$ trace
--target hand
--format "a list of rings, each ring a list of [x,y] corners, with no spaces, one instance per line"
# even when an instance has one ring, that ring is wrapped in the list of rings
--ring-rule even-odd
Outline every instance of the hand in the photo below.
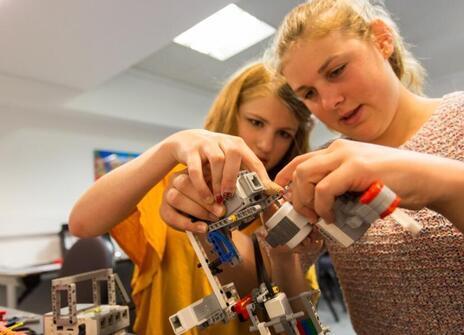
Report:
[[[209,203],[200,195],[198,191],[193,185],[191,178],[186,170],[172,174],[169,185],[164,192],[163,199],[160,209],[160,214],[162,218],[167,224],[176,229],[190,231],[199,233],[203,233],[207,231],[207,225],[204,221],[217,221],[224,215],[225,207],[220,203],[215,202]],[[200,221],[192,222],[192,216]]]
[[[370,144],[345,140],[336,140],[328,148],[303,155],[296,158],[285,167],[276,177],[276,182],[283,186],[291,182],[289,195],[296,210],[312,220],[319,215],[327,222],[334,222],[334,217],[331,210],[336,197],[348,191],[365,191],[375,180],[380,180],[401,197],[401,207],[412,209],[419,209],[431,204],[447,192],[437,176],[437,170],[443,172],[452,161],[435,156]]]
[[[256,172],[270,194],[280,191],[280,187],[271,181],[268,176],[265,168],[262,163],[240,137],[216,133],[204,130],[187,130],[176,133],[165,140],[170,148],[169,152],[172,156],[172,159],[187,166],[192,185],[197,191],[199,196],[208,204],[212,204],[215,199],[233,194],[235,190],[236,177],[243,164],[246,169]],[[212,193],[205,180],[204,175],[204,166],[208,162],[211,175]]]

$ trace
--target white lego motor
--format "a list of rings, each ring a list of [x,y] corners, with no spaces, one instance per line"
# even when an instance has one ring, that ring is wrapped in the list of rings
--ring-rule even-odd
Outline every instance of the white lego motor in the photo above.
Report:
[[[396,209],[400,201],[399,197],[390,189],[380,182],[375,182],[364,192],[360,195],[347,193],[336,198],[333,209],[335,216],[335,223],[331,224],[327,224],[323,219],[319,220],[316,225],[324,236],[339,243],[345,247],[349,246],[362,237],[373,222],[379,218],[383,218],[391,214],[399,224],[414,235],[418,234],[422,227],[413,219],[399,209]],[[265,240],[273,247],[285,244],[291,248],[293,248],[306,238],[311,231],[312,227],[302,215],[298,214],[290,203],[285,203],[265,224],[268,230],[268,235]]]
[[[303,216],[296,212],[290,202],[286,202],[279,210],[275,212],[273,216],[267,221],[265,223],[268,233],[266,240],[273,248],[279,245],[286,245],[290,248],[294,248],[304,240],[308,236],[312,229],[311,225],[308,224],[307,220]]]

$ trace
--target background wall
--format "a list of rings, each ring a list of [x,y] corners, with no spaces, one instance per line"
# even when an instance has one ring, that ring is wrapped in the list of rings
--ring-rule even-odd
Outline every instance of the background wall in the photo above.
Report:
[[[43,234],[56,233],[62,223],[66,222],[70,209],[79,196],[93,181],[93,149],[109,149],[136,152],[141,152],[173,131],[173,129],[95,117],[87,117],[83,115],[69,115],[65,116],[54,113],[38,111],[5,111],[5,107],[1,109],[2,121],[0,127],[0,155],[2,163],[0,202],[0,221],[2,225],[0,237],[0,255],[5,255],[18,248],[19,241],[25,241],[24,252],[17,251],[14,258],[1,257],[1,265],[16,265],[47,261],[59,256],[54,252],[49,255],[38,250],[34,252],[25,243],[34,234]],[[37,247],[43,239],[43,248],[47,248],[48,234],[41,238],[33,238]]]
[[[68,214],[74,203],[94,179],[93,150],[102,149],[136,152],[142,152],[173,132],[185,127],[201,127],[201,117],[209,107],[213,94],[160,78],[129,75],[113,79],[99,89],[105,93],[94,98],[91,94],[82,100],[70,100],[68,107],[59,108],[38,104],[5,104],[0,107],[0,154],[2,165],[0,177],[2,188],[0,192],[0,255],[14,254],[14,258],[0,256],[0,266],[20,266],[51,261],[59,256],[58,240],[54,234],[60,229],[61,223],[67,222]],[[163,125],[168,119],[171,124],[179,123],[179,128]],[[181,114],[186,117],[176,120],[173,116]]]

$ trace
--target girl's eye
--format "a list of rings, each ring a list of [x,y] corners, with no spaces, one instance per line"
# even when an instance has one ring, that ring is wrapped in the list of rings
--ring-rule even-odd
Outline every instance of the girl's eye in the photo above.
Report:
[[[253,126],[259,128],[257,127],[262,127],[264,125],[262,121],[254,119],[250,119],[252,118],[248,119],[248,120],[251,124]]]
[[[286,131],[282,131],[284,130],[280,131],[279,132],[279,136],[283,138],[284,139],[289,139],[293,138],[293,135],[289,133]]]
[[[336,78],[342,74],[346,67],[346,64],[343,64],[333,70],[334,71],[329,72],[328,76],[331,80],[332,79]]]
[[[316,93],[315,89],[308,89],[304,94],[303,98],[306,99],[311,99],[315,97]]]

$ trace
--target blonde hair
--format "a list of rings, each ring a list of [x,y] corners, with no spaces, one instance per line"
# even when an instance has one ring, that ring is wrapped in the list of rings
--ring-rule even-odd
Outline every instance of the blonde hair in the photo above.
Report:
[[[272,65],[280,73],[284,65],[286,52],[301,38],[315,38],[322,37],[335,30],[351,33],[365,40],[373,37],[370,25],[374,20],[382,20],[391,30],[394,43],[394,50],[388,61],[396,75],[403,84],[413,92],[421,94],[423,89],[425,74],[424,68],[408,49],[400,34],[397,26],[385,8],[382,1],[356,0],[311,0],[296,7],[285,17],[274,42]]]
[[[309,150],[309,133],[313,126],[313,120],[309,111],[303,103],[294,95],[292,90],[285,82],[282,77],[277,75],[262,63],[258,62],[245,67],[232,76],[221,90],[213,103],[205,120],[205,129],[212,131],[233,135],[238,135],[237,122],[239,108],[242,104],[261,97],[272,96],[278,97],[284,103],[297,119],[299,124],[293,143],[282,160],[273,170],[280,168],[296,156]]]

